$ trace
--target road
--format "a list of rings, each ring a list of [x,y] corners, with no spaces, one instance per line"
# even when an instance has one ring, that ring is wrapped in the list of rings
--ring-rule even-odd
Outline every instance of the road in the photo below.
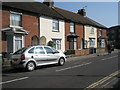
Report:
[[[81,56],[68,58],[68,59],[65,65],[63,66],[51,65],[38,67],[37,69],[31,72],[26,72],[26,71],[22,69],[16,70],[10,70],[6,72],[3,73],[2,78],[3,79],[0,85],[2,85],[2,88],[80,88],[86,90],[92,88],[112,88],[111,84],[112,85],[118,81],[118,75],[120,72],[118,65],[119,66],[118,56],[120,56],[116,53],[112,53],[114,54],[106,55],[95,56],[91,57],[81,58]]]

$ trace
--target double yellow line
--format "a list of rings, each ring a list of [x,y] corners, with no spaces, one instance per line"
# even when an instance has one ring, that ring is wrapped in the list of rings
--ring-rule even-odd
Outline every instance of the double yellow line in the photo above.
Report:
[[[100,85],[113,77],[119,74],[120,73],[120,69],[119,71],[117,71],[111,74],[100,80],[90,85],[83,90],[88,90],[92,88],[94,88],[99,85]]]

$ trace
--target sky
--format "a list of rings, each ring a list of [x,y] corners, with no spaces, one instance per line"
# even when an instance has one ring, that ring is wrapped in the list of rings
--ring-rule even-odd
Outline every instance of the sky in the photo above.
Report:
[[[107,27],[108,27],[108,28],[113,26],[118,25],[118,2],[116,1],[117,2],[110,1],[104,2],[105,0],[104,1],[102,0],[102,2],[101,1],[97,2],[94,1],[96,0],[89,2],[91,1],[87,2],[89,1],[83,2],[84,1],[80,2],[77,1],[75,2],[72,0],[72,2],[69,0],[70,1],[62,2],[56,2],[55,1],[54,6],[60,8],[73,12],[77,13],[78,10],[83,8],[85,7],[87,16],[88,17],[100,23],[101,24],[102,24]],[[40,1],[41,3],[41,0],[36,0],[36,1]],[[52,0],[54,1],[56,0]],[[88,6],[86,7],[84,6]],[[45,0],[42,0],[43,1]]]

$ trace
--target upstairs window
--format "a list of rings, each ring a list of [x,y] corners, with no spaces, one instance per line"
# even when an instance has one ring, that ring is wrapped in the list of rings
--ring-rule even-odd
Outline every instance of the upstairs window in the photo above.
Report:
[[[92,26],[90,26],[90,34],[94,34],[94,27]]]
[[[75,27],[74,23],[70,23],[70,33],[75,33],[75,28],[74,25]]]
[[[99,29],[99,36],[102,36],[102,29]]]
[[[59,32],[59,20],[53,19],[52,26],[52,31],[55,32]]]
[[[21,28],[22,24],[22,20],[21,17],[22,19],[21,14],[11,13],[10,16],[10,25],[13,26],[20,26]]]

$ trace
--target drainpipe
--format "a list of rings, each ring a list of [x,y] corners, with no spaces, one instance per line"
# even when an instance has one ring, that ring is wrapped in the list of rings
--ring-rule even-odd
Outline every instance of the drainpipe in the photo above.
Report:
[[[38,36],[39,42],[38,40],[38,45],[40,45],[40,16],[38,16]]]
[[[85,26],[83,24],[83,49],[85,49]]]

